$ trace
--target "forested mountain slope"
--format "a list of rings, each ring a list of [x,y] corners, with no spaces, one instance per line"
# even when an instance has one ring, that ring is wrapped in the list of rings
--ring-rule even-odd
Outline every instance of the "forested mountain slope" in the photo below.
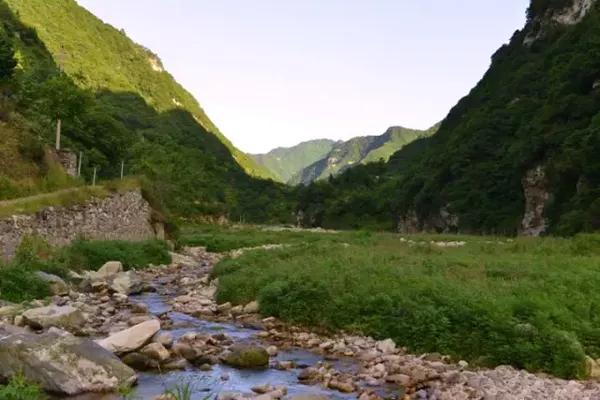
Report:
[[[50,1],[38,0],[5,0],[13,12],[17,14],[22,23],[36,29],[37,34],[57,63],[80,85],[95,91],[106,90],[117,93],[122,92],[129,92],[138,94],[153,108],[158,112],[182,109],[189,112],[204,129],[218,137],[227,147],[241,166],[251,175],[266,177],[272,177],[248,156],[234,147],[228,139],[224,137],[202,109],[195,98],[173,79],[171,75],[165,70],[159,57],[150,50],[133,42],[126,36],[124,31],[118,31],[110,25],[104,23],[73,0]]]
[[[2,91],[0,131],[10,140],[0,146],[0,153],[11,155],[10,162],[0,163],[0,194],[5,198],[28,194],[32,187],[48,190],[48,164],[44,158],[43,146],[53,144],[57,118],[62,121],[63,147],[76,152],[83,151],[83,176],[90,179],[92,167],[97,167],[101,178],[118,177],[121,161],[125,161],[126,174],[147,176],[155,198],[171,212],[181,215],[224,215],[234,219],[264,221],[291,217],[289,206],[283,201],[287,191],[282,185],[250,177],[241,166],[260,175],[261,168],[233,147],[217,130],[194,99],[163,70],[158,57],[130,40],[121,32],[105,24],[71,0],[52,1],[38,0],[2,0],[0,4],[0,16],[3,28],[0,40],[0,65],[13,58],[18,62],[16,68],[0,72]]]
[[[357,165],[380,161],[387,161],[391,155],[412,141],[430,136],[436,132],[438,125],[424,131],[400,127],[391,127],[384,134],[377,136],[368,136],[356,137],[346,141],[337,142],[325,157],[308,166],[294,176],[288,183],[293,184],[308,184],[314,181],[329,178]]]
[[[600,2],[592,0],[533,0],[528,12],[528,22],[524,29],[516,32],[510,41],[493,55],[491,67],[474,89],[453,108],[435,136],[414,142],[395,154],[385,166],[377,166],[374,177],[366,167],[305,190],[299,205],[307,224],[333,225],[343,221],[355,226],[373,224],[390,227],[397,225],[401,231],[451,231],[497,233],[514,233],[528,230],[566,234],[600,229],[600,71]]]
[[[324,139],[318,139],[300,143],[301,144],[287,148],[280,147],[272,150],[267,153],[250,155],[259,164],[263,166],[274,174],[277,180],[281,182],[287,182],[301,170],[326,156],[329,153],[336,142],[332,140]]]
[[[255,160],[273,173],[280,181],[293,185],[308,184],[316,180],[326,179],[331,175],[336,175],[353,166],[382,160],[387,161],[391,155],[407,144],[417,139],[430,136],[435,133],[439,125],[434,126],[426,131],[409,129],[401,127],[391,127],[384,134],[377,136],[366,136],[356,137],[346,141],[334,141],[325,139],[305,142],[289,148],[277,148],[266,154],[251,155]]]

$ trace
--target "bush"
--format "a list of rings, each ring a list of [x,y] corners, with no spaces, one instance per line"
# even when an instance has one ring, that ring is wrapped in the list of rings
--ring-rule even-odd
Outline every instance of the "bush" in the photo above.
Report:
[[[258,298],[262,314],[276,316],[291,322],[336,330],[355,331],[381,339],[389,337],[416,352],[438,352],[482,366],[511,365],[533,371],[545,371],[564,378],[579,378],[585,375],[585,356],[600,358],[599,293],[600,277],[597,272],[600,264],[598,235],[579,235],[573,238],[520,239],[508,241],[504,239],[423,235],[410,237],[414,243],[400,242],[398,235],[380,234],[368,235],[340,233],[335,236],[340,242],[332,242],[329,235],[313,235],[314,239],[277,250],[248,252],[237,258],[222,260],[212,272],[219,279],[218,301],[242,304]],[[463,248],[444,248],[430,244],[432,240],[467,241]],[[281,233],[280,241],[285,242],[289,234]]]
[[[48,284],[36,276],[34,272],[25,268],[17,264],[4,267],[0,267],[0,299],[12,302],[20,302],[43,298],[51,295],[50,288]]]
[[[162,241],[153,240],[138,242],[116,241],[91,241],[79,240],[63,250],[61,257],[61,262],[70,269],[77,271],[92,269],[90,270],[96,270],[109,261],[119,261],[123,263],[125,269],[138,269],[143,268],[151,264],[157,265],[171,263],[171,258],[166,243]]]
[[[46,397],[40,388],[36,385],[30,383],[22,376],[15,376],[10,380],[9,384],[3,387],[0,387],[0,400],[41,400],[46,399]]]

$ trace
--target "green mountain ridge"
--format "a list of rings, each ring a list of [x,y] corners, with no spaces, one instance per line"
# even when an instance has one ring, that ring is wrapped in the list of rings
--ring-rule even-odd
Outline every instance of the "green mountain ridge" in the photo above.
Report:
[[[390,127],[384,134],[377,136],[364,136],[356,137],[346,141],[336,141],[325,139],[304,142],[292,147],[275,149],[268,153],[251,155],[256,161],[274,174],[279,181],[294,185],[303,184],[305,185],[317,180],[326,179],[331,175],[336,175],[354,166],[371,162],[387,161],[391,155],[407,144],[417,139],[430,136],[435,133],[439,125],[437,124],[426,131],[410,129],[402,127]]]
[[[336,142],[328,139],[317,139],[315,140],[307,141],[291,147],[280,147],[272,150],[264,154],[249,154],[253,159],[272,173],[279,182],[287,182],[297,173],[307,166],[325,157],[331,150]]]
[[[288,183],[295,185],[300,184],[305,185],[315,181],[329,178],[357,165],[381,161],[387,161],[394,153],[413,141],[422,138],[430,136],[437,131],[437,125],[425,131],[410,129],[402,127],[390,127],[384,134],[377,136],[368,136],[356,137],[346,141],[337,142],[326,156],[298,172]]]
[[[300,195],[299,209],[304,213],[306,225],[339,226],[377,226],[412,231],[454,231],[480,233],[514,234],[521,230],[528,202],[530,209],[543,210],[544,231],[548,233],[570,234],[600,229],[600,80],[600,2],[579,0],[533,0],[529,9],[527,25],[493,55],[491,66],[482,79],[450,112],[434,136],[411,143],[393,155],[388,163],[353,168],[329,182],[313,185]],[[537,181],[527,176],[537,170]],[[530,197],[526,200],[525,183]]]

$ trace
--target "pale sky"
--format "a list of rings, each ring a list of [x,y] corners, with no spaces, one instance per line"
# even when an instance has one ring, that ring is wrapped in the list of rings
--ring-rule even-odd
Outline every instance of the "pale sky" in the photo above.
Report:
[[[528,0],[179,0],[77,0],[99,17],[119,29],[123,28],[132,39],[158,53],[169,72],[194,95],[217,126],[240,149],[247,152],[264,152],[279,146],[289,146],[314,138],[348,139],[354,136],[382,134],[392,124],[424,129],[445,117],[451,107],[477,83],[489,66],[492,53],[510,38],[514,31],[523,27]]]

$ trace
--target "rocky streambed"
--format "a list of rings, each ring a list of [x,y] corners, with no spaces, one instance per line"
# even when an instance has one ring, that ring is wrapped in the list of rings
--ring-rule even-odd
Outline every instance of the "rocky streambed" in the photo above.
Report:
[[[193,399],[217,398],[221,400],[247,399],[272,400],[283,398],[383,399],[600,399],[600,383],[568,381],[504,367],[486,370],[471,370],[466,362],[453,363],[439,354],[411,355],[390,340],[377,341],[368,337],[342,334],[330,336],[287,325],[271,317],[259,315],[256,301],[245,305],[218,304],[214,301],[218,282],[209,281],[210,270],[219,257],[200,248],[189,248],[182,255],[174,254],[172,265],[152,267],[137,273],[123,272],[119,263],[109,263],[98,272],[81,276],[80,290],[75,291],[56,283],[56,295],[50,305],[34,304],[27,311],[11,305],[0,308],[0,316],[10,324],[0,325],[0,374],[5,376],[20,371],[52,391],[63,393],[55,397],[83,400],[110,400],[122,398],[115,394],[88,393],[115,390],[137,380],[137,385],[128,398],[151,399],[173,399],[164,392],[170,388],[191,388]]]

